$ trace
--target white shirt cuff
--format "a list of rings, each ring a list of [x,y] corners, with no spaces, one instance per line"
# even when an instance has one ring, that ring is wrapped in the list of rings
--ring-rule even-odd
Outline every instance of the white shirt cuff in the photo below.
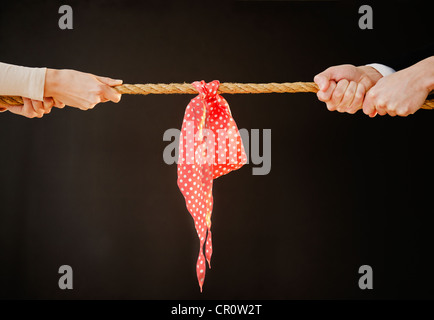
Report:
[[[15,96],[20,96],[30,98],[30,99],[43,101],[45,81],[46,68],[32,68],[7,64],[0,62],[0,95]]]
[[[373,64],[368,64],[366,65],[374,68],[384,77],[388,75],[392,74],[396,72],[395,70],[385,65],[376,63],[371,63]]]

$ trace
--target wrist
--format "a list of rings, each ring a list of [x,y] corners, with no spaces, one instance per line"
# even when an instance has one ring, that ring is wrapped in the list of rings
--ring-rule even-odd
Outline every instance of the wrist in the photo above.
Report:
[[[379,80],[384,77],[383,76],[378,70],[373,67],[369,66],[361,66],[359,67],[374,84],[376,84],[378,80]]]
[[[60,70],[53,69],[49,69],[47,68],[46,72],[44,90],[44,96],[47,97],[52,97],[56,95],[57,89],[59,85],[59,74]]]
[[[419,63],[417,64],[420,64],[423,82],[423,86],[428,92],[428,93],[434,90],[434,56],[429,57],[423,60]]]
[[[361,66],[357,67],[365,74],[365,77],[367,80],[369,87],[368,89],[376,84],[383,76],[378,70],[371,66]]]

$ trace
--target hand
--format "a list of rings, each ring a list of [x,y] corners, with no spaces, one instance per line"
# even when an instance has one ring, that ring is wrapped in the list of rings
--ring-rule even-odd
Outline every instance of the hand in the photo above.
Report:
[[[55,106],[60,108],[66,105],[84,110],[92,109],[97,104],[101,102],[112,101],[116,103],[120,101],[121,95],[111,86],[117,86],[122,84],[122,80],[115,80],[110,78],[97,76],[73,70],[63,70],[47,69],[44,91],[44,96],[53,98]]]
[[[328,110],[332,111],[336,110],[340,112],[347,112],[353,114],[362,108],[365,94],[382,76],[376,69],[368,66],[363,66],[357,67],[353,65],[346,64],[332,67],[315,76],[314,81],[318,85],[320,90],[317,93],[318,99],[326,103]]]
[[[3,107],[12,113],[24,116],[28,118],[42,118],[43,115],[50,113],[52,108],[54,104],[54,100],[51,98],[44,98],[44,101],[33,100],[28,98],[23,98],[23,105],[17,106],[5,105],[1,104],[0,107]]]
[[[407,116],[416,112],[422,106],[428,95],[433,88],[434,62],[434,57],[430,57],[412,66],[380,79],[368,92],[363,103],[363,112],[366,114],[371,114],[376,111],[381,115],[389,114],[391,116]]]

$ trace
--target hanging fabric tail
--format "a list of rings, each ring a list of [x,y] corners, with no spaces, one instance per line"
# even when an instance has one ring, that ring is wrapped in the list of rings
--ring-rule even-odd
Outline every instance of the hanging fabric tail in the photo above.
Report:
[[[187,208],[194,221],[196,231],[200,241],[199,253],[196,268],[197,276],[201,292],[205,277],[206,268],[205,257],[208,262],[209,268],[211,268],[212,245],[211,218],[213,203],[212,191],[213,180],[221,176],[239,168],[247,162],[246,156],[238,129],[230,111],[229,106],[224,98],[217,94],[220,82],[216,80],[209,83],[198,81],[192,84],[200,94],[191,100],[186,109],[182,126],[179,144],[178,175],[178,185],[186,201]],[[205,244],[205,256],[203,252]]]

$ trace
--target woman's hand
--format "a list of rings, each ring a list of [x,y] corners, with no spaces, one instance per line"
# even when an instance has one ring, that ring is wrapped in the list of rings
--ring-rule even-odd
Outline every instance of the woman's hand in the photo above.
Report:
[[[23,105],[18,106],[4,105],[1,104],[0,106],[5,108],[12,113],[24,116],[28,118],[42,118],[43,115],[50,113],[52,108],[54,104],[54,100],[51,98],[44,98],[44,101],[33,100],[28,98],[23,97]]]
[[[367,93],[363,105],[363,112],[366,114],[371,114],[376,111],[380,115],[388,114],[391,116],[407,116],[416,112],[422,106],[428,95],[434,88],[434,57],[430,57],[412,66],[380,79]]]
[[[377,83],[382,76],[377,70],[369,66],[363,66],[357,67],[353,65],[346,64],[346,65],[333,66],[315,76],[314,80],[320,89],[317,93],[318,99],[326,103],[328,110],[333,111],[346,112],[352,114],[361,109],[363,104],[366,92]]]
[[[121,95],[111,86],[117,86],[122,84],[122,80],[115,80],[110,78],[97,76],[73,70],[63,70],[47,69],[44,90],[44,96],[53,98],[55,107],[63,108],[66,105],[84,110],[92,109],[97,104],[102,102],[111,101],[116,103],[120,101]]]

